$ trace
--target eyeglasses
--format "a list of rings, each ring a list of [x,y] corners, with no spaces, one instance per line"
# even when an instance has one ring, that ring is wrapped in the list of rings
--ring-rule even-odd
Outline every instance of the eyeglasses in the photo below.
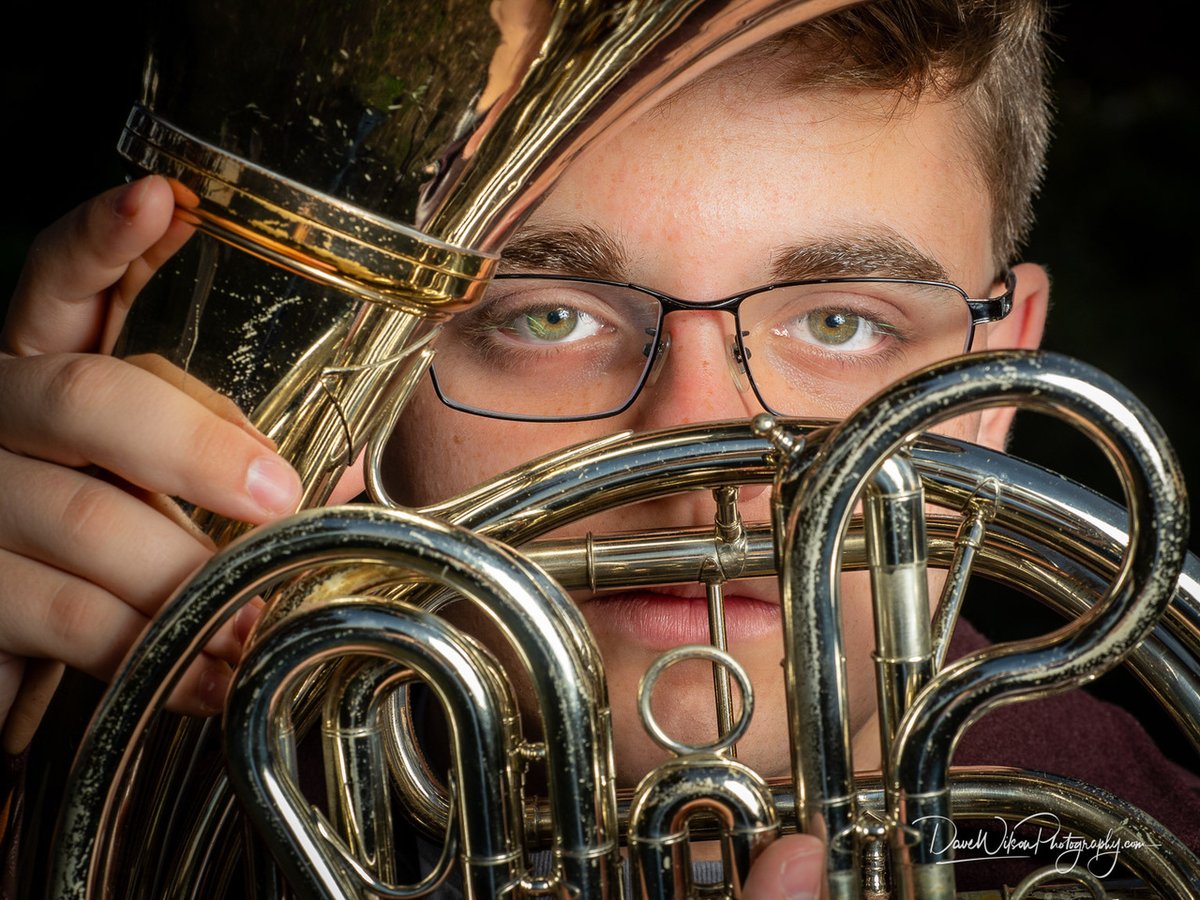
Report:
[[[1002,296],[975,300],[953,283],[889,278],[826,278],[767,285],[716,301],[686,301],[634,284],[547,275],[497,275],[481,303],[452,319],[440,341],[431,374],[438,397],[451,408],[500,419],[561,422],[602,418],[623,412],[656,374],[670,343],[663,324],[668,314],[684,311],[719,311],[732,313],[735,328],[727,348],[729,364],[742,387],[751,386],[765,410],[780,416],[848,412],[884,386],[927,365],[969,350],[976,325],[1003,319],[1011,310],[1016,277],[1009,271]]]

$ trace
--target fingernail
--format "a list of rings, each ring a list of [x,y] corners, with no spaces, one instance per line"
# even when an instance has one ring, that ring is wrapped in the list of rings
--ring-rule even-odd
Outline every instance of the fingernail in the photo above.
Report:
[[[810,850],[803,850],[793,853],[784,863],[780,872],[780,885],[786,897],[790,900],[817,900],[821,870],[820,859],[821,847]]]
[[[125,221],[131,221],[139,210],[148,185],[148,177],[144,177],[131,183],[116,195],[113,202],[113,211],[116,216]]]
[[[223,710],[226,696],[229,688],[230,676],[228,671],[222,668],[210,667],[201,675],[198,688],[198,700],[205,713],[210,715],[219,713]]]
[[[263,510],[273,515],[287,514],[295,510],[299,500],[301,489],[298,478],[294,471],[277,457],[265,456],[256,459],[249,467],[246,480],[246,491]]]

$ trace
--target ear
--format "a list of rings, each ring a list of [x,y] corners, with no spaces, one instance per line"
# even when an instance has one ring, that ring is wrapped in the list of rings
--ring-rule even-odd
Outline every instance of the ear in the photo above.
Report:
[[[1042,266],[1030,263],[1023,263],[1014,267],[1016,282],[1013,307],[1009,315],[1004,320],[983,326],[982,333],[976,333],[973,349],[1035,349],[1041,344],[1049,303],[1049,275]],[[1016,411],[1012,406],[985,410],[981,415],[978,442],[994,449],[1003,450]]]

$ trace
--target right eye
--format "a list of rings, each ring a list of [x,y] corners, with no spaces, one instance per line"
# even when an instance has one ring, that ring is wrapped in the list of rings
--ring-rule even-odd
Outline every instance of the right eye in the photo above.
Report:
[[[586,312],[566,305],[534,306],[507,313],[503,322],[498,324],[496,330],[522,342],[560,344],[583,340],[599,333],[604,329],[604,323]]]

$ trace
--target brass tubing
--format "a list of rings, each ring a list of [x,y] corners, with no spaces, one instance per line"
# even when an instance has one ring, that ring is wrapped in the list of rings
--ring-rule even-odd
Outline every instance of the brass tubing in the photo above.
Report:
[[[900,877],[901,896],[917,896],[915,883],[938,867],[929,845],[928,824],[947,814],[946,779],[949,752],[962,728],[989,707],[1005,698],[1053,693],[1080,684],[1119,662],[1150,632],[1172,597],[1186,555],[1187,505],[1177,464],[1163,435],[1150,414],[1117,385],[1078,363],[1049,357],[1015,356],[977,363],[969,383],[953,389],[967,408],[993,398],[1025,395],[1024,403],[1073,421],[1101,445],[1118,471],[1129,506],[1132,537],[1121,568],[1108,594],[1085,615],[1057,634],[1009,648],[980,654],[942,673],[917,702],[898,736],[895,758],[904,796],[896,811],[902,824],[920,823],[920,840],[903,846],[897,840],[895,857],[901,868],[914,873],[912,884]],[[931,381],[931,385],[912,385],[911,408],[947,389]],[[897,427],[904,427],[904,414],[897,413]],[[916,413],[909,413],[908,423],[915,423]]]
[[[977,551],[982,547],[987,521],[994,516],[994,507],[973,503],[968,506],[954,543],[955,553],[949,567],[944,587],[932,620],[933,671],[940,671],[943,666],[955,625],[959,617],[967,585],[975,563]]]
[[[599,891],[616,882],[615,796],[611,782],[600,779],[610,755],[605,692],[594,649],[581,651],[588,633],[577,628],[578,612],[567,597],[542,579],[533,579],[531,566],[484,538],[412,514],[362,507],[345,507],[303,513],[277,525],[265,527],[223,551],[164,607],[104,698],[67,786],[72,800],[63,811],[53,871],[55,897],[84,898],[105,866],[104,849],[98,842],[113,809],[102,801],[113,784],[122,783],[138,754],[138,722],[167,696],[185,667],[224,622],[249,599],[290,574],[347,557],[415,570],[442,579],[470,598],[485,592],[505,627],[517,637],[544,714],[551,778],[550,793],[560,834],[558,857],[571,890]]]
[[[1130,459],[1119,465],[1131,489],[1130,503],[1135,524],[1149,503],[1160,539],[1152,540],[1143,527],[1135,525],[1130,565],[1136,565],[1139,583],[1152,587],[1141,610],[1125,616],[1133,592],[1125,591],[1119,601],[1099,604],[1083,621],[1112,627],[1102,651],[1064,636],[1042,642],[1043,652],[1021,660],[1020,671],[1043,670],[1036,678],[1014,675],[1001,680],[1005,689],[963,683],[941,693],[941,705],[917,704],[897,736],[896,768],[903,798],[896,814],[902,827],[946,812],[944,766],[958,728],[990,701],[1020,690],[1044,689],[1089,677],[1103,654],[1119,658],[1148,633],[1170,598],[1183,561],[1186,505],[1176,471],[1159,433],[1142,407],[1120,387],[1091,368],[1052,354],[1001,352],[958,358],[909,378],[838,426],[805,475],[786,522],[789,551],[783,559],[784,617],[794,769],[802,827],[827,838],[846,834],[855,819],[844,685],[839,599],[836,586],[840,557],[838,546],[866,474],[922,428],[948,417],[1014,399],[1073,421],[1090,416],[1109,456]],[[939,896],[953,894],[951,866],[936,867],[927,852],[928,834],[913,846],[896,839],[893,872],[901,897],[915,895],[915,883]],[[851,881],[857,855],[831,843],[827,863],[832,885]],[[932,685],[922,697],[935,696]]]
[[[924,493],[913,465],[901,452],[886,459],[873,474],[864,501],[866,552],[871,579],[876,640],[875,659],[881,750],[886,769],[894,735],[907,708],[933,672],[929,612]]]
[[[979,552],[978,572],[1038,597],[1068,619],[1083,614],[1119,567],[1125,531],[1123,509],[1083,486],[1055,479],[1040,467],[980,447],[939,436],[925,436],[910,449],[931,504],[962,509],[985,483],[997,480],[1005,485],[1004,506],[998,509],[989,535],[996,548]],[[604,439],[536,461],[523,472],[503,475],[458,500],[437,506],[439,513],[508,538],[525,538],[563,524],[571,508],[592,511],[685,488],[706,490],[734,479],[746,484],[767,480],[773,472],[763,461],[774,451],[766,439],[754,437],[744,423],[676,429],[635,437]],[[701,580],[702,564],[716,552],[710,528],[535,541],[521,550],[569,589],[634,584],[663,584]],[[1200,680],[1188,658],[1195,648],[1198,568],[1193,558],[1179,581],[1178,601],[1151,637],[1129,659],[1133,672],[1157,694],[1193,743],[1200,748]],[[748,526],[744,576],[774,575],[772,535],[767,526]],[[935,518],[929,522],[930,554],[935,565],[946,566],[952,557],[959,520]],[[864,566],[862,535],[851,533],[843,545],[843,566]],[[804,429],[809,445],[820,445],[826,432],[821,423],[803,422],[791,427]],[[801,436],[790,430],[782,436],[793,441]],[[688,452],[685,433],[696,442]]]
[[[1066,615],[1079,615],[1119,565],[1125,527],[1117,505],[1077,485],[1055,482],[1041,468],[970,445],[937,436],[919,441],[912,453],[932,502],[961,508],[979,485],[979,472],[988,472],[1005,483],[1005,501],[990,532],[999,549],[979,553],[978,571],[1024,590],[1042,589],[1046,600]],[[602,508],[614,493],[624,498],[647,497],[684,486],[709,490],[715,484],[769,480],[772,469],[765,461],[772,447],[741,423],[718,427],[678,429],[635,438],[608,438],[532,466],[535,477],[506,476],[445,507],[450,515],[470,523],[481,522],[492,532],[529,536],[564,523],[572,503],[577,511],[588,495],[591,509]],[[1178,601],[1150,639],[1130,657],[1139,676],[1155,678],[1168,710],[1179,717],[1194,741],[1200,685],[1186,659],[1196,645],[1198,571],[1193,559],[1180,580]],[[747,574],[770,573],[770,538],[765,528],[751,527]],[[693,538],[708,541],[707,549],[696,549],[690,575],[684,577],[664,571],[684,564],[676,560],[646,572],[643,583],[695,578],[702,559],[713,552],[710,530]],[[931,559],[943,566],[952,554],[955,526],[930,522]],[[115,720],[137,706],[122,699],[99,720],[110,735]],[[88,807],[88,796],[112,781],[112,774],[100,774],[78,798],[81,807]],[[648,542],[691,541],[694,536],[647,535]],[[584,552],[581,543],[573,552],[554,541],[556,560]],[[141,677],[126,669],[120,681],[127,686]],[[852,565],[863,557],[850,547],[845,558]],[[198,628],[201,620],[183,616],[184,628]],[[811,431],[809,440],[819,444],[823,431]],[[600,562],[596,574],[606,578],[606,565]],[[513,500],[507,520],[502,509],[509,500]],[[135,728],[128,720],[120,728]]]
[[[394,838],[392,830],[390,795],[386,782],[381,714],[382,700],[394,686],[400,673],[394,664],[384,660],[352,657],[335,666],[327,686],[321,726],[326,784],[326,800],[333,827],[354,855],[380,882],[391,883],[395,877]]]
[[[189,834],[198,839],[188,841],[185,852],[170,862],[171,872],[160,892],[164,897],[197,898],[205,896],[205,878],[211,879],[213,869],[231,869],[237,856],[229,851],[231,843],[241,840],[248,825],[238,806],[227,780],[221,778],[211,785],[201,811]],[[212,896],[217,892],[209,891],[206,896]]]
[[[434,773],[414,740],[391,740],[386,741],[384,747],[390,775],[395,782],[397,794],[404,798],[403,811],[406,817],[428,834],[444,833],[450,813],[450,805],[442,776]],[[385,706],[387,727],[392,735],[415,735],[417,727],[414,721],[408,685],[400,685],[393,695],[393,701]]]
[[[705,564],[717,551],[711,528],[702,528],[594,536],[585,539],[558,539],[542,540],[523,545],[521,550],[567,589],[599,589],[674,583],[694,583],[706,581]],[[776,570],[771,529],[765,525],[748,527],[743,577],[773,576]]]
[[[691,881],[688,821],[693,815],[705,813],[717,817],[728,896],[738,896],[750,867],[759,854],[778,834],[778,823],[769,789],[757,773],[735,760],[713,754],[696,754],[674,759],[655,769],[639,786],[630,809],[628,829],[635,895],[656,898],[686,898],[698,895]]]
[[[729,673],[724,666],[714,663],[713,668],[714,691],[719,739],[730,732],[733,726],[733,707],[731,683]],[[722,583],[718,581],[710,581],[706,586],[706,595],[709,623],[709,635],[711,645],[722,651],[727,651]],[[736,756],[736,744],[727,751],[732,756]]]
[[[423,512],[519,545],[570,522],[583,509],[590,514],[645,499],[691,489],[710,490],[721,485],[771,482],[775,472],[773,445],[742,422],[670,429],[638,436],[620,434],[545,457],[516,472],[507,473],[457,498],[422,508]],[[1116,572],[1129,534],[1123,508],[1086,487],[1054,477],[1038,466],[969,443],[928,434],[910,449],[931,504],[961,510],[987,479],[1005,484],[1004,507],[997,512],[993,527],[1020,538],[1010,546],[1031,543],[1040,548],[1052,548],[1061,565],[1075,571]],[[1179,580],[1181,603],[1173,603],[1162,624],[1188,653],[1200,658],[1200,564],[1191,559]],[[810,420],[787,422],[815,447],[825,439],[830,423]],[[681,574],[678,581],[700,580],[698,563],[691,574]],[[799,453],[797,466],[802,469],[812,454]]]
[[[297,791],[294,768],[279,758],[273,725],[290,700],[294,683],[312,667],[348,654],[376,656],[417,670],[438,695],[453,726],[456,769],[470,803],[457,810],[461,828],[464,889],[468,897],[495,898],[520,877],[521,847],[512,843],[514,820],[520,820],[506,774],[508,753],[503,725],[513,700],[494,692],[495,682],[482,669],[496,662],[484,659],[477,646],[438,619],[419,610],[354,598],[354,602],[328,604],[299,612],[272,630],[271,637],[252,648],[239,671],[227,708],[226,748],[233,785],[294,889],[301,897],[358,896],[362,887],[318,827],[308,803]]]
[[[724,582],[740,576],[744,570],[747,545],[746,532],[737,503],[739,491],[737,486],[730,485],[714,489],[713,495],[716,506],[714,534],[714,553],[710,563],[706,563],[703,579],[705,583],[710,643],[722,651],[728,650],[724,610]],[[724,666],[713,664],[714,693],[719,737],[724,737],[733,727],[733,703],[729,671]],[[736,757],[737,751],[735,743],[725,751],[729,756]]]
[[[721,485],[770,483],[775,473],[775,447],[744,422],[667,429],[643,435],[618,434],[544,457],[453,499],[422,508],[421,512],[520,545],[569,522],[583,510],[590,514],[645,499],[691,489],[711,490]],[[1054,477],[1039,466],[976,445],[938,435],[924,435],[910,450],[931,504],[957,510],[964,508],[983,482],[994,480],[1005,485],[1003,509],[998,510],[993,526],[1018,539],[1008,544],[1017,550],[1025,542],[1054,553],[1061,565],[1075,571],[1117,572],[1128,537],[1127,516],[1120,506],[1086,487]],[[1178,586],[1181,602],[1172,604],[1162,624],[1188,653],[1200,658],[1200,565],[1193,557],[1186,565]],[[833,423],[819,420],[786,421],[790,441],[818,445],[823,442]],[[801,473],[812,453],[796,452],[797,468]]]
[[[975,445],[939,436],[926,436],[910,449],[931,505],[963,509],[985,480],[1004,483],[1004,507],[997,509],[990,531],[999,544],[1017,555],[1008,562],[995,552],[981,553],[978,571],[1029,592],[1047,585],[1062,614],[1071,618],[1084,611],[1088,596],[1098,596],[1102,580],[1116,573],[1128,537],[1123,508],[1082,485],[1053,479],[1043,468]],[[720,484],[769,482],[774,470],[764,462],[773,451],[766,439],[755,437],[743,423],[689,429],[697,445],[687,452],[682,428],[588,445],[597,454],[590,459],[576,449],[533,463],[527,479],[506,475],[462,498],[424,510],[512,541],[525,541],[566,523],[569,511],[585,504],[589,513],[679,490],[708,489]],[[570,589],[589,586],[581,574],[590,570],[598,586],[701,581],[701,561],[715,552],[710,530],[688,529],[589,538],[540,540],[521,549]],[[1200,655],[1200,565],[1190,558],[1178,582],[1178,598],[1146,646],[1147,652],[1164,652],[1181,664],[1186,655]],[[745,576],[773,575],[770,528],[753,524],[749,528]],[[931,551],[940,567],[949,564],[959,521],[938,520],[930,524]],[[862,565],[861,541],[852,534],[843,550],[844,564]],[[804,430],[810,443],[819,446],[826,432],[818,422],[800,421],[790,427]],[[1193,693],[1184,690],[1165,705],[1196,709]],[[1054,558],[1046,569],[1023,568],[1015,559]],[[1194,684],[1193,666],[1172,666]],[[1146,654],[1136,652],[1132,662],[1141,666]],[[506,521],[501,514],[507,503],[512,514]],[[723,467],[715,460],[717,447],[724,459]]]

